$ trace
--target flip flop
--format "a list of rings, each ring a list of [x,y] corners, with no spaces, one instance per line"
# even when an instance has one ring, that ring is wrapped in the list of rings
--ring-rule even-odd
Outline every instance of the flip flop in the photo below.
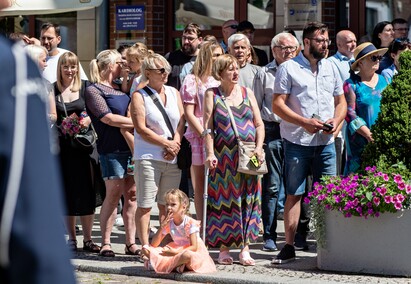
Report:
[[[229,251],[220,251],[218,259],[218,263],[224,265],[232,265],[233,263],[233,258],[230,256]]]

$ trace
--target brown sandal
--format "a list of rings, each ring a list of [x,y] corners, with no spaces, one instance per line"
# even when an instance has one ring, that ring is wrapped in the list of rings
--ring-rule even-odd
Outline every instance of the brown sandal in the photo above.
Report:
[[[140,255],[141,250],[140,249],[136,249],[134,252],[130,250],[131,247],[135,245],[137,246],[136,243],[131,243],[133,244],[127,245],[125,247],[125,254],[128,255]]]
[[[106,244],[102,244],[99,254],[100,256],[107,257],[115,257],[115,255],[113,251],[114,250],[109,249],[103,250],[104,245],[105,246],[109,246],[111,249],[111,244],[109,243],[104,243]]]
[[[84,251],[88,251],[94,253],[99,253],[100,251],[100,246],[96,245],[91,239],[85,242],[83,240],[83,249]]]

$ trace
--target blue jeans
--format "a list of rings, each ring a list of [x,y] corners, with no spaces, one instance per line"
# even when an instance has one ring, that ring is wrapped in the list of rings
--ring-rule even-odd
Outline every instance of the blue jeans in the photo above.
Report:
[[[263,238],[264,240],[271,239],[276,241],[277,235],[276,231],[277,225],[277,209],[278,195],[281,188],[283,188],[283,162],[284,156],[282,140],[280,134],[280,128],[278,123],[272,122],[264,122],[265,126],[265,144],[264,149],[266,154],[266,158],[268,169],[268,173],[263,176],[262,191],[262,218],[264,231]]]
[[[334,143],[328,145],[314,146],[303,146],[284,140],[285,166],[285,187],[287,195],[303,195],[305,191],[306,181],[307,176],[311,173],[313,176],[313,183],[320,180],[321,176],[326,175],[336,175],[336,155]]]

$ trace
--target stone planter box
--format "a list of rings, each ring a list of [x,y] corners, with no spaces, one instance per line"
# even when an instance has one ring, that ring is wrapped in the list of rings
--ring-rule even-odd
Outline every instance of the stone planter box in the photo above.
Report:
[[[325,210],[326,230],[325,238],[326,242],[324,248],[317,247],[317,265],[319,269],[325,270],[375,274],[390,275],[411,276],[411,215],[410,210],[396,213],[386,213],[382,214],[377,218],[367,218],[357,217],[345,218],[340,212]]]

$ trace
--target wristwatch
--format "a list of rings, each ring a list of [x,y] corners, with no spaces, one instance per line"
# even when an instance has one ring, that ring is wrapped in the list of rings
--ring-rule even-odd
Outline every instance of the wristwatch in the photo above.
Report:
[[[210,129],[206,129],[202,132],[201,137],[205,137],[207,135],[212,133],[212,130]]]

